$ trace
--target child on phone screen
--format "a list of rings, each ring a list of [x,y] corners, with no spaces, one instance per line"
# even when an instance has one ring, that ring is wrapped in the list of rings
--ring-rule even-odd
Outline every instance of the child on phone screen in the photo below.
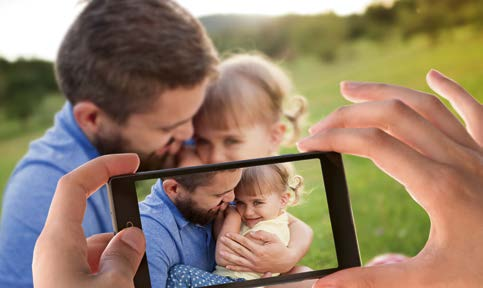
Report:
[[[239,233],[243,235],[260,230],[266,231],[275,234],[287,246],[290,240],[289,222],[285,207],[297,204],[303,189],[303,178],[297,175],[292,176],[291,170],[288,164],[273,164],[251,167],[244,169],[241,179],[235,189],[236,207],[230,207],[225,210],[225,218],[221,229],[214,231],[216,237],[220,237],[226,233]],[[224,267],[225,263],[218,257],[226,247],[218,239],[216,249],[217,266],[214,272],[210,273],[197,268],[185,265],[177,265],[171,268],[168,276],[167,287],[199,287],[261,278],[262,274],[251,272],[240,272],[232,271]],[[271,276],[278,276],[276,272]]]

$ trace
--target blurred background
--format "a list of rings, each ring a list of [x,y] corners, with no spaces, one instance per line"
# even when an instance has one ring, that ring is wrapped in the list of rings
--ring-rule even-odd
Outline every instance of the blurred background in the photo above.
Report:
[[[185,0],[179,2],[201,20],[222,55],[258,50],[271,57],[283,66],[292,78],[299,93],[308,99],[310,108],[307,126],[319,120],[337,107],[348,103],[340,96],[338,84],[342,80],[376,81],[392,83],[430,92],[425,82],[425,75],[430,68],[436,68],[456,80],[481,101],[483,96],[483,0],[317,1],[248,1],[216,0],[207,1]],[[56,86],[52,65],[58,47],[64,33],[84,4],[73,1],[38,1],[26,0],[0,1],[0,196],[16,163],[27,150],[30,141],[41,136],[53,122],[53,116],[65,101]],[[430,224],[427,216],[405,191],[403,187],[378,170],[370,161],[349,156],[344,156],[356,227],[363,261],[385,252],[398,252],[413,256],[422,248],[427,238]],[[294,148],[287,148],[282,152],[294,152]]]

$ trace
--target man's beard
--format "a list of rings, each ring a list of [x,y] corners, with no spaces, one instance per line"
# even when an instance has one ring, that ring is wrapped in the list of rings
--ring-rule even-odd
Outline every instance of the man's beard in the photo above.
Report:
[[[94,140],[93,144],[101,155],[123,153],[137,153],[140,159],[140,165],[137,171],[141,171],[156,170],[170,168],[177,166],[177,161],[176,156],[171,154],[167,152],[162,155],[158,155],[154,152],[150,153],[145,153],[137,151],[130,149],[129,141],[123,137],[118,133],[113,134],[109,135],[104,135],[103,133],[99,133]],[[170,140],[169,143],[173,142],[173,140]]]
[[[207,210],[198,207],[197,203],[190,198],[182,199],[178,198],[176,202],[176,206],[180,212],[187,221],[191,223],[200,225],[204,226],[212,222],[216,217],[221,210],[220,208],[215,211],[211,209]]]

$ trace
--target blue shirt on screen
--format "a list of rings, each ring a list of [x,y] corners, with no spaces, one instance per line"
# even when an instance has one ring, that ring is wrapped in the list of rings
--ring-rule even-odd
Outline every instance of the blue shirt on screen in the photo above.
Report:
[[[46,132],[43,137],[31,143],[28,152],[18,164],[10,178],[3,195],[2,215],[0,225],[0,287],[33,287],[31,267],[34,245],[43,227],[58,180],[65,174],[99,155],[98,151],[89,141],[77,124],[74,118],[71,103],[66,103],[62,109],[56,114],[54,126]],[[113,231],[106,188],[104,187],[88,199],[86,212],[83,225],[86,236],[94,234]]]
[[[215,267],[215,242],[211,234],[212,224],[202,226],[190,223],[185,219],[171,200],[163,190],[161,181],[159,179],[152,188],[151,194],[147,196],[145,200],[139,204],[140,210],[142,227],[146,237],[146,251],[152,287],[166,287],[166,282],[168,274],[169,268],[177,264],[184,264],[193,266],[206,271],[213,271]]]

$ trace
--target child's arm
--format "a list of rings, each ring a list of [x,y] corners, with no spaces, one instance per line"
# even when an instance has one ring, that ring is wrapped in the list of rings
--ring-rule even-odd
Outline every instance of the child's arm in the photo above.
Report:
[[[219,230],[220,231],[216,231],[217,227],[216,219],[215,222],[214,233],[217,240],[216,245],[216,249],[215,258],[217,265],[221,266],[225,266],[229,264],[221,255],[221,251],[231,251],[231,249],[224,245],[220,238],[227,233],[237,234],[240,232],[241,224],[241,216],[234,207],[229,206],[225,211],[225,215],[223,224]]]
[[[289,243],[287,247],[293,252],[294,258],[296,260],[294,264],[300,261],[305,255],[308,251],[312,242],[313,238],[313,230],[306,223],[302,221],[290,214],[288,214],[289,218],[289,228],[291,237]]]

